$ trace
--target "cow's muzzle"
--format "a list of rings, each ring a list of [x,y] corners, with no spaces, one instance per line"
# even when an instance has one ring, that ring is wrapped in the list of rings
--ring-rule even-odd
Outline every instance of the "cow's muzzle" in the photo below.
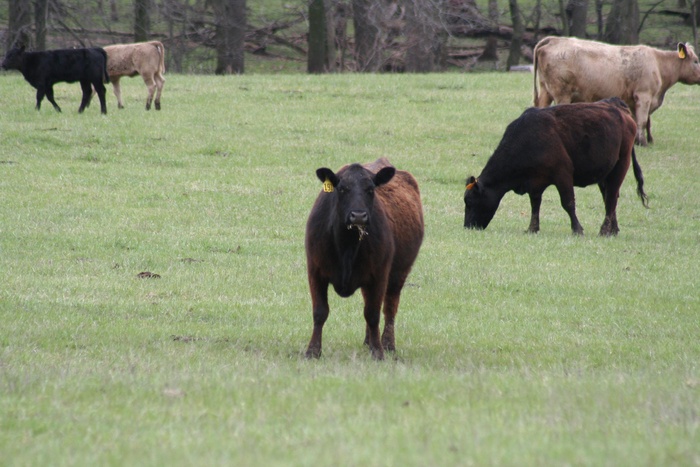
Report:
[[[369,221],[369,217],[367,211],[351,211],[348,216],[347,221],[347,229],[349,230],[355,228],[358,232],[360,242],[368,233],[367,228]]]

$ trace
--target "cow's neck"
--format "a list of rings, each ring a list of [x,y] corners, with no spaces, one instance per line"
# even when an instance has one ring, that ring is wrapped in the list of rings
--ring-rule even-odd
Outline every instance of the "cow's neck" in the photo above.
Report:
[[[341,281],[343,285],[348,285],[353,273],[353,266],[363,244],[360,233],[354,228],[348,230],[344,225],[336,228],[334,234],[335,240],[336,253],[340,262],[341,272]]]
[[[661,81],[661,93],[662,95],[672,86],[680,80],[679,63],[678,53],[674,51],[656,51],[658,61],[660,65],[659,70]]]

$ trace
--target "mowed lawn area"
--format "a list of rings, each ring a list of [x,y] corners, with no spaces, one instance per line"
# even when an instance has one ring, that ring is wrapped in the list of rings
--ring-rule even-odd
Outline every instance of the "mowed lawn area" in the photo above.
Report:
[[[597,237],[605,209],[597,186],[577,189],[577,209],[586,235],[575,237],[553,186],[544,193],[540,234],[528,234],[529,198],[508,193],[486,231],[463,229],[465,177],[479,174],[507,127],[532,102],[531,74],[299,75],[190,76],[167,74],[160,112],[144,110],[146,90],[140,78],[122,81],[123,111],[108,87],[108,115],[100,116],[98,101],[79,115],[80,85],[58,84],[54,94],[64,113],[56,113],[46,101],[37,113],[34,89],[15,72],[0,75],[0,465],[218,465],[517,466],[582,465],[599,466],[700,465],[700,160],[697,125],[700,115],[700,88],[678,84],[669,91],[663,107],[652,116],[655,144],[636,149],[651,207],[641,205],[631,169],[623,185],[618,207],[619,236]],[[397,351],[382,362],[373,361],[365,345],[361,293],[343,300],[330,291],[331,316],[325,326],[321,360],[308,361],[302,357],[313,328],[304,254],[304,223],[321,186],[314,170],[384,157],[415,176],[421,188],[426,228],[424,244],[402,295],[396,326]]]

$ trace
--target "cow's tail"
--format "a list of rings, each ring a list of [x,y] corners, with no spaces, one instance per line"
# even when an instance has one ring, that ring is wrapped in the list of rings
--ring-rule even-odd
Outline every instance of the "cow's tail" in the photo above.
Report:
[[[163,74],[165,73],[164,55],[165,55],[163,43],[156,41],[155,45],[158,52],[160,56],[160,61],[159,65],[160,73]]]
[[[637,182],[637,193],[643,203],[644,207],[648,208],[648,197],[644,191],[643,184],[644,186],[644,181],[641,167],[640,166],[637,161],[636,155],[633,146],[632,151],[632,156],[633,170],[635,178]]]
[[[533,106],[537,107],[538,97],[538,62],[537,58],[538,54],[538,43],[533,50],[533,74],[534,78],[533,87]]]
[[[104,83],[109,83],[110,80],[108,72],[107,65],[108,58],[106,52],[104,49],[100,49],[102,54],[104,58],[103,63],[103,73]]]

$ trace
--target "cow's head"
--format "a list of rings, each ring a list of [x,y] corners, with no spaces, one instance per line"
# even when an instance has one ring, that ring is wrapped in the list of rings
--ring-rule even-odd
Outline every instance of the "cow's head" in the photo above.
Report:
[[[484,187],[477,178],[471,176],[466,179],[466,187],[464,196],[465,212],[464,227],[467,228],[485,229],[495,214],[501,200],[494,191]]]
[[[700,62],[692,46],[688,44],[678,43],[677,50],[678,48],[678,57],[680,58],[681,62],[679,73],[679,81],[685,84],[700,84]]]
[[[372,214],[374,206],[375,188],[385,184],[391,180],[396,172],[394,167],[384,167],[375,174],[355,163],[340,170],[337,174],[327,168],[320,168],[316,170],[317,177],[324,183],[324,196],[335,196],[335,208],[338,222],[347,229],[357,229],[360,235],[360,240],[365,235],[372,219]]]
[[[24,44],[19,46],[13,46],[6,54],[0,66],[3,69],[9,70],[14,69],[16,70],[21,68],[25,48]]]

